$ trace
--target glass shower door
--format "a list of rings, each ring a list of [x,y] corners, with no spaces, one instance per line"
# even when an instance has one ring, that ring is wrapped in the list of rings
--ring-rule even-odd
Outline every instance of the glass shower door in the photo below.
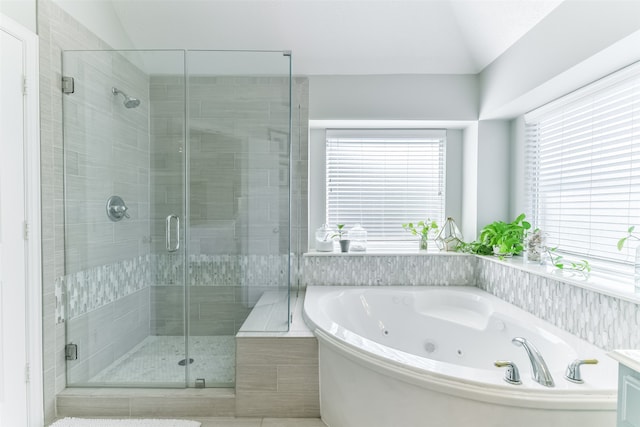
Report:
[[[65,273],[58,279],[65,299],[67,386],[107,386],[184,387],[186,375],[185,298],[185,116],[184,51],[64,51],[62,66],[63,82],[64,174],[65,248]],[[151,74],[172,73],[175,83],[170,93],[150,84]],[[167,102],[162,104],[154,103],[160,98]]]
[[[291,91],[290,56],[282,52],[230,51],[188,51],[187,55],[188,131],[190,148],[188,153],[189,273],[187,280],[189,300],[188,348],[195,361],[189,371],[189,384],[204,381],[207,386],[233,386],[235,381],[235,337],[238,332],[264,331],[287,331],[289,314],[290,190],[290,131]]]
[[[59,320],[66,322],[67,385],[71,387],[233,387],[235,383],[235,337],[238,332],[287,331],[289,326],[291,57],[283,52],[186,51],[67,51],[63,53],[64,200],[59,201],[65,212],[65,270],[57,282],[66,304]]]

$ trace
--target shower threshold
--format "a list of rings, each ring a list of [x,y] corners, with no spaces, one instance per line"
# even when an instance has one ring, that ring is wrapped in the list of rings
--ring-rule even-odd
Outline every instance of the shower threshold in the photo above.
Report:
[[[185,338],[181,336],[148,336],[125,354],[90,379],[86,385],[91,386],[106,386],[123,387],[142,384],[155,385],[173,385],[178,386],[185,383]],[[189,340],[189,353],[188,358],[194,361],[188,364],[189,374],[189,387],[195,387],[195,379],[204,379],[207,387],[234,387],[235,371],[235,336],[191,336]]]

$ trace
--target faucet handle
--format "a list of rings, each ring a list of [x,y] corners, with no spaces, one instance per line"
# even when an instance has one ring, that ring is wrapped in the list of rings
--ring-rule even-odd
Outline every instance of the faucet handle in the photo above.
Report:
[[[497,367],[508,367],[505,373],[504,380],[510,384],[517,385],[522,384],[520,377],[518,368],[514,362],[510,361],[497,360],[493,363]]]
[[[584,382],[581,376],[580,366],[586,364],[597,364],[599,360],[595,359],[576,359],[569,364],[567,368],[565,373],[565,377],[568,381],[580,384]]]

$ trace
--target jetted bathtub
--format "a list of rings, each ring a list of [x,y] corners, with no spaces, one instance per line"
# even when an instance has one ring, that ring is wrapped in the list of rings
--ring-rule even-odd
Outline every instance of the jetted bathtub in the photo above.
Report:
[[[307,288],[304,309],[305,320],[319,341],[321,417],[329,427],[612,427],[616,422],[617,365],[600,349],[475,287],[342,287],[319,286]],[[523,337],[536,347],[546,362],[555,383],[555,387],[547,387],[533,381],[531,363],[524,349],[511,343],[514,337]],[[584,383],[578,384],[565,380],[564,376],[567,366],[576,359],[595,359],[600,362],[595,365],[582,365],[581,370]],[[496,360],[510,360],[519,368],[522,384],[515,385],[505,382],[505,369],[494,366]]]

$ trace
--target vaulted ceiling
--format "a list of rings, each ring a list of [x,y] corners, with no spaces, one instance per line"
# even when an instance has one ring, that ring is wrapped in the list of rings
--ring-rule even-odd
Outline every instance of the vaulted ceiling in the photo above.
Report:
[[[315,75],[354,74],[476,74],[487,66],[560,4],[562,0],[343,0],[127,0],[112,0],[114,9],[134,47],[141,49],[159,48],[204,49],[293,50],[294,74]]]

